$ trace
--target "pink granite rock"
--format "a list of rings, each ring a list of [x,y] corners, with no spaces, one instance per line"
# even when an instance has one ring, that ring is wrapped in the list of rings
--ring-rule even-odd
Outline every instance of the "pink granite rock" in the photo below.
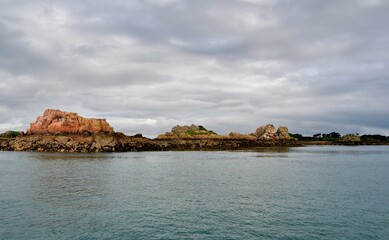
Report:
[[[76,113],[70,112],[65,112],[60,110],[48,109],[44,111],[43,116],[39,116],[36,121],[30,124],[30,128],[27,130],[27,134],[83,134],[110,133],[114,132],[113,129],[105,119],[85,118],[80,116]]]

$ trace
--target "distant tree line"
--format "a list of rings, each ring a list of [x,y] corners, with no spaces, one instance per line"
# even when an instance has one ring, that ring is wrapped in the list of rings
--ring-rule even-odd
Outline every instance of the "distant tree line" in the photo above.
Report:
[[[301,141],[331,141],[335,142],[340,140],[339,139],[343,136],[339,133],[337,132],[332,132],[328,133],[318,133],[314,134],[311,136],[304,136],[301,134],[296,133],[296,134],[291,133],[290,136],[297,139]],[[361,142],[368,143],[378,143],[389,142],[389,136],[379,135],[380,134],[368,135],[361,135],[360,137],[358,133],[354,134],[352,134],[359,137],[361,141]]]
[[[389,140],[389,136],[385,136],[377,134],[373,135],[362,135],[360,136],[361,140],[361,141],[369,143],[370,141],[371,143],[378,142],[388,142]]]

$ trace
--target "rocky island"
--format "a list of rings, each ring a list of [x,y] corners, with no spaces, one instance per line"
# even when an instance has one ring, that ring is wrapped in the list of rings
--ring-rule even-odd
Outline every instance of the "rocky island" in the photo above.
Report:
[[[119,132],[115,132],[106,119],[86,118],[80,116],[76,113],[50,109],[46,109],[42,116],[37,117],[36,121],[30,124],[30,127],[25,134],[21,132],[15,135],[9,134],[10,137],[0,137],[0,150],[7,151],[27,151],[50,152],[110,152],[141,151],[167,151],[222,150],[244,150],[253,149],[257,147],[282,146],[296,146],[300,145],[296,139],[290,137],[287,127],[282,126],[277,129],[271,124],[259,127],[253,134],[230,133],[229,135],[220,135],[199,125],[181,126],[174,126],[171,131],[159,135],[154,139],[149,139],[144,137],[140,134],[133,136],[128,136]]]
[[[157,136],[158,137],[152,141],[165,150],[245,150],[254,149],[258,147],[289,146],[298,146],[300,145],[297,140],[289,136],[287,127],[282,126],[277,129],[271,124],[259,127],[254,134],[244,134],[231,132],[229,135],[219,135],[212,131],[206,129],[202,126],[191,125],[189,126],[174,126],[171,131]]]

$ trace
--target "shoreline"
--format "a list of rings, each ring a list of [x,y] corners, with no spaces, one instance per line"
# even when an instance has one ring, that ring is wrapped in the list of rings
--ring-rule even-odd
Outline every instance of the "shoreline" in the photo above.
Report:
[[[389,142],[340,142],[322,141],[298,141],[304,146],[331,146],[329,145],[336,146],[381,146],[389,146]]]
[[[113,133],[111,134],[98,134],[89,136],[75,135],[26,135],[8,139],[0,139],[0,151],[24,151],[47,152],[129,152],[152,151],[217,151],[240,150],[251,150],[260,147],[293,147],[302,146],[296,139],[278,139],[272,140],[250,139],[241,139],[228,137],[206,138],[189,138],[151,139],[143,137],[133,137],[127,136],[121,133]]]
[[[189,138],[151,139],[143,137],[133,137],[125,135],[121,133],[113,133],[111,134],[98,134],[89,136],[77,135],[49,135],[51,134],[18,136],[15,138],[0,138],[0,151],[17,151],[40,152],[62,152],[66,153],[73,152],[85,153],[98,152],[141,152],[154,151],[158,152],[163,151],[254,151],[261,148],[294,147],[317,146],[327,146],[331,145],[348,146],[377,145],[388,146],[389,143],[342,142],[320,141],[299,141],[296,139],[275,139],[271,140],[257,139],[247,139],[227,137],[207,138]]]

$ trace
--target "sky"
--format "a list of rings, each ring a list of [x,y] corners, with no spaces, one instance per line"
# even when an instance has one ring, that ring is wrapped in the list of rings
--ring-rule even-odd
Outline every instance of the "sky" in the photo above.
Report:
[[[333,132],[389,135],[389,1],[377,0],[147,0],[0,0],[0,132],[8,130],[24,130],[47,108],[76,112],[85,117],[106,118],[114,129],[129,134],[142,133],[149,138],[168,131],[175,125],[199,124],[222,135],[231,132],[252,133],[259,126],[271,123],[277,126],[286,125],[290,132],[308,135]]]

